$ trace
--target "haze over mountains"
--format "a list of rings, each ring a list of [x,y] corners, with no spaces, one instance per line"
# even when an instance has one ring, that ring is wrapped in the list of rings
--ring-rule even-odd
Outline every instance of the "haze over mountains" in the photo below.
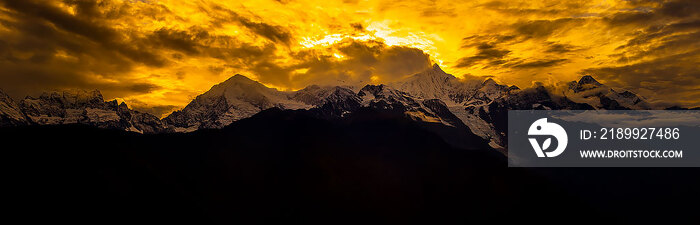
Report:
[[[125,103],[118,104],[116,100],[105,102],[99,91],[53,92],[45,93],[38,97],[28,97],[18,102],[0,92],[0,126],[68,124],[86,124],[98,127],[145,133],[190,132],[201,129],[219,129],[241,119],[250,117],[264,110],[272,108],[308,111],[319,118],[332,119],[341,119],[361,109],[371,109],[380,112],[391,112],[430,126],[438,125],[475,135],[486,141],[494,148],[505,148],[505,118],[508,109],[534,109],[539,110],[562,109],[648,109],[652,108],[643,98],[629,91],[616,91],[600,83],[589,75],[560,87],[548,87],[538,84],[526,89],[498,84],[493,80],[461,80],[444,72],[439,66],[435,65],[430,69],[408,77],[398,82],[360,87],[338,86],[321,86],[313,85],[297,91],[278,91],[241,75],[235,75],[198,96],[184,108],[174,112],[161,120],[155,116],[129,109]]]

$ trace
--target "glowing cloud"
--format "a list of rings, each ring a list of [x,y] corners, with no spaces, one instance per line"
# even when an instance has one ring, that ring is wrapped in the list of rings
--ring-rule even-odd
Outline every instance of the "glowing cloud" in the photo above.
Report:
[[[453,1],[402,1],[380,0],[346,1],[274,0],[212,1],[154,0],[150,1],[117,0],[78,1],[0,0],[0,87],[17,98],[51,89],[77,88],[102,90],[107,98],[120,98],[135,107],[165,113],[185,105],[195,96],[235,74],[244,74],[269,86],[293,91],[311,84],[354,84],[384,82],[413,73],[437,63],[447,72],[459,76],[488,76],[508,84],[528,86],[534,81],[560,82],[574,80],[584,74],[591,74],[615,88],[629,89],[656,100],[677,102],[685,106],[700,106],[700,44],[700,2],[691,0],[647,1],[511,1],[486,0],[461,3]]]

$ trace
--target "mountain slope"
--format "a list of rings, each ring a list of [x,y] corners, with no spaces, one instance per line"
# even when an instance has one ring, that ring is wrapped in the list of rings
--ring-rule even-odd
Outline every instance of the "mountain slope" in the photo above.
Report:
[[[449,96],[453,93],[453,89],[461,84],[460,83],[457,78],[444,72],[436,63],[433,67],[422,72],[408,77],[400,81],[389,84],[392,88],[406,92],[417,98],[424,99],[439,99],[443,101],[450,100]]]
[[[171,132],[157,117],[129,109],[125,103],[118,104],[116,100],[105,102],[100,92],[96,90],[88,91],[78,90],[80,91],[46,92],[38,97],[28,97],[17,103],[0,91],[0,117],[5,125],[7,120],[12,125],[51,125],[74,124],[84,124],[107,129],[113,129],[143,133],[156,133]]]
[[[563,95],[568,97],[578,102],[584,102],[598,109],[651,109],[650,105],[641,97],[631,92],[627,91],[619,92],[605,85],[600,83],[591,76],[587,75],[581,78],[578,82],[573,81],[568,84],[568,89],[563,92]]]
[[[352,91],[350,88],[337,86],[333,87],[329,86],[321,87],[316,85],[312,85],[294,93],[292,99],[309,105],[313,105],[315,109],[313,111],[320,117],[329,119],[341,117],[344,117],[350,113],[354,112],[362,107],[362,100],[360,96]]]
[[[618,92],[589,76],[558,86],[545,86],[538,84],[524,89],[500,84],[492,79],[460,79],[444,72],[437,64],[427,70],[388,84],[366,85],[357,92],[348,87],[312,85],[300,90],[288,92],[275,90],[242,75],[235,75],[198,96],[184,108],[171,114],[162,120],[151,115],[130,110],[125,104],[117,105],[116,101],[105,103],[99,91],[58,92],[46,93],[37,98],[29,97],[17,104],[5,95],[0,95],[0,117],[4,126],[28,124],[50,125],[80,123],[99,127],[147,133],[178,132],[191,132],[200,129],[220,129],[236,121],[250,117],[264,110],[273,108],[311,111],[316,117],[330,120],[347,117],[359,111],[370,109],[378,113],[388,113],[402,116],[421,123],[453,144],[462,148],[470,148],[470,143],[456,141],[458,132],[465,141],[475,135],[488,142],[492,148],[504,150],[507,142],[505,135],[507,110],[607,109],[650,109],[649,104],[641,97],[629,91]]]
[[[26,125],[29,123],[25,115],[22,111],[19,105],[11,98],[0,89],[0,127],[13,126]]]
[[[494,148],[500,148],[505,147],[506,141],[505,137],[506,129],[504,123],[507,110],[523,110],[534,109],[541,110],[564,109],[650,109],[649,105],[640,97],[630,91],[618,92],[599,82],[590,76],[584,76],[578,81],[572,81],[565,87],[547,87],[538,85],[522,90],[515,86],[508,86],[499,84],[490,78],[484,81],[472,80],[461,80],[441,70],[438,65],[434,65],[433,67],[423,72],[411,76],[390,85],[413,96],[419,101],[423,100],[438,99],[444,103],[452,114],[440,116],[445,118],[454,116],[467,126],[471,132],[489,141]],[[558,93],[551,90],[564,90]]]
[[[490,79],[484,81],[474,80],[460,80],[452,75],[445,73],[436,63],[433,67],[423,72],[410,76],[403,80],[391,84],[391,85],[416,97],[421,101],[438,100],[449,110],[449,116],[443,112],[444,121],[450,120],[452,124],[459,126],[463,124],[468,128],[469,132],[477,135],[492,142],[492,146],[497,148],[503,145],[500,139],[501,134],[497,133],[493,125],[486,122],[475,113],[474,108],[486,105],[498,98],[507,95],[510,91],[517,90],[517,87],[509,87],[501,85]],[[455,121],[456,117],[459,122]]]
[[[21,151],[10,151],[7,156],[14,162],[7,164],[19,176],[9,179],[8,188],[15,194],[6,199],[17,212],[31,206],[31,213],[43,213],[46,217],[25,217],[29,222],[46,218],[84,222],[106,221],[121,223],[130,221],[231,224],[248,223],[353,224],[369,221],[390,223],[421,224],[439,221],[488,221],[501,212],[493,209],[506,199],[500,193],[507,179],[504,156],[486,149],[471,151],[453,148],[439,137],[406,118],[359,113],[350,118],[334,121],[316,118],[307,111],[280,110],[272,108],[220,129],[210,129],[193,132],[142,136],[128,133],[73,125],[0,129],[3,137],[18,139],[29,136],[46,140]],[[63,140],[81,136],[88,141],[77,145]],[[36,202],[46,203],[36,207]]]
[[[426,107],[421,104],[422,100],[418,100],[410,94],[390,87],[386,85],[367,85],[355,94],[350,88],[337,86],[322,86],[313,85],[295,92],[282,92],[265,86],[242,75],[235,75],[226,81],[216,85],[203,94],[197,97],[182,110],[173,113],[164,119],[166,124],[174,126],[177,131],[192,131],[204,128],[221,128],[237,120],[249,117],[263,110],[271,108],[290,109],[307,109],[316,108],[322,110],[315,110],[319,115],[328,118],[341,117],[362,107],[366,107],[403,113],[417,120],[427,122],[442,123],[443,121]],[[421,86],[435,91],[440,89],[429,86]]]
[[[310,105],[297,101],[291,99],[292,97],[291,93],[283,92],[265,86],[242,75],[235,75],[227,80],[214,86],[208,91],[198,96],[183,109],[175,112],[164,118],[164,122],[175,127],[176,131],[192,131],[205,128],[221,128],[229,124],[234,121],[249,117],[263,110],[275,107],[285,109],[294,109],[309,108]]]

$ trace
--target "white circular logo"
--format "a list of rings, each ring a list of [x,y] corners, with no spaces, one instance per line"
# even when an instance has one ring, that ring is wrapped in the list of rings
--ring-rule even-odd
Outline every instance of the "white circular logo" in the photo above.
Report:
[[[556,148],[552,151],[545,151],[550,147],[551,143],[551,138],[548,138],[540,145],[535,138],[529,138],[529,140],[538,157],[555,157],[563,153],[567,145],[568,141],[568,137],[566,131],[559,125],[555,123],[551,123],[547,122],[547,118],[542,118],[535,121],[530,127],[528,131],[528,135],[539,136],[547,135],[552,136],[556,139],[558,143]]]

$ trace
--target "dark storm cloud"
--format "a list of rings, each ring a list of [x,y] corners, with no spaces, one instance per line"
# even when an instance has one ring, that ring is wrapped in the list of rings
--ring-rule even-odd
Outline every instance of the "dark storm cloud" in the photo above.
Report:
[[[200,52],[199,48],[200,46],[199,40],[207,38],[210,35],[202,29],[197,29],[193,32],[163,28],[162,28],[152,33],[149,39],[153,41],[153,44],[158,45],[192,55]]]
[[[496,11],[504,14],[520,16],[525,15],[556,15],[568,12],[565,10],[559,9],[555,9],[551,7],[525,7],[521,5],[516,5],[510,4],[506,1],[492,1],[479,5],[486,9]]]
[[[548,37],[553,35],[558,32],[567,30],[574,26],[584,22],[584,19],[566,18],[553,20],[538,20],[522,22],[516,22],[510,26],[514,29],[510,32],[503,32],[503,34],[485,35],[476,35],[464,38],[462,48],[475,50],[476,54],[459,59],[456,63],[455,67],[464,68],[468,68],[476,66],[481,66],[481,68],[498,67],[512,69],[525,69],[546,68],[561,65],[569,60],[563,57],[567,53],[578,50],[576,46],[559,42],[547,41]],[[513,55],[511,50],[507,49],[512,45],[522,43],[527,41],[533,41],[544,47],[544,59],[520,59]]]
[[[291,42],[292,36],[286,29],[280,26],[275,26],[268,24],[260,22],[255,22],[251,21],[246,18],[238,16],[238,20],[241,24],[255,33],[268,39],[272,41],[279,42],[286,44],[288,44]]]
[[[430,67],[430,58],[420,49],[386,45],[381,41],[357,41],[350,39],[332,43],[320,42],[306,45],[307,41],[325,37],[363,37],[383,34],[367,29],[383,23],[392,36],[409,40],[430,41],[436,45],[427,47],[439,60],[449,63],[446,70],[471,72],[478,75],[493,74],[498,78],[501,74],[515,74],[509,77],[533,79],[533,74],[574,74],[583,65],[599,65],[584,71],[604,73],[631,73],[643,80],[655,66],[691,76],[697,76],[696,52],[700,50],[700,1],[626,1],[609,4],[586,1],[494,1],[484,4],[466,4],[428,0],[419,2],[393,1],[377,3],[361,2],[381,6],[359,14],[357,10],[367,8],[355,1],[346,1],[357,5],[335,5],[349,11],[337,15],[325,8],[308,7],[304,4],[268,4],[228,3],[205,1],[159,1],[69,0],[55,1],[29,0],[22,1],[0,0],[0,83],[3,89],[14,89],[17,95],[39,90],[63,88],[101,89],[107,97],[148,98],[146,107],[165,109],[171,104],[177,104],[207,88],[208,82],[190,82],[194,79],[214,81],[232,72],[246,74],[264,83],[283,88],[300,88],[310,84],[333,84],[340,80],[350,82],[377,80],[383,83]],[[448,48],[461,45],[450,35],[463,35],[462,53]],[[650,86],[673,83],[666,75]],[[475,29],[451,30],[465,24],[476,25]],[[620,86],[638,87],[618,80]],[[401,37],[408,32],[419,36]],[[163,107],[153,102],[168,102]],[[674,66],[662,66],[661,61]]]
[[[3,88],[14,97],[21,98],[27,95],[36,95],[45,90],[76,89],[98,89],[107,95],[112,96],[121,96],[130,94],[147,93],[161,88],[157,85],[133,79],[120,79],[119,82],[110,82],[95,78],[93,74],[76,72],[83,70],[91,70],[90,66],[72,62],[63,61],[56,59],[50,59],[39,64],[29,61],[0,61],[0,68],[3,68],[2,79]]]
[[[689,98],[689,96],[697,95],[700,91],[700,70],[697,69],[700,64],[700,49],[687,53],[672,55],[647,61],[621,66],[614,66],[584,69],[580,74],[589,74],[600,78],[612,86],[622,87],[634,90],[638,90],[644,95],[649,97],[664,96],[664,100],[670,102],[678,102],[684,105],[696,106],[700,105],[700,99],[696,98]]]
[[[678,20],[659,25],[648,25],[638,31],[636,35],[625,44],[618,47],[617,57],[619,62],[626,62],[632,60],[637,60],[649,56],[662,56],[669,53],[675,53],[693,50],[700,49],[700,18],[691,18]]]
[[[365,29],[363,24],[359,23],[351,23],[350,26],[358,31],[364,31]]]
[[[510,35],[488,35],[490,36],[475,35],[463,39],[463,43],[462,48],[466,49],[469,48],[475,48],[477,52],[476,55],[460,58],[455,66],[462,68],[467,68],[481,64],[485,64],[488,66],[494,66],[504,64],[506,56],[512,52],[502,47],[500,47],[516,41],[516,36]]]
[[[579,48],[573,45],[568,44],[564,44],[553,42],[547,42],[546,44],[547,46],[547,50],[546,48],[545,52],[550,53],[557,53],[559,54],[566,53],[578,50]]]
[[[586,20],[581,18],[559,18],[561,19],[549,20],[533,20],[518,22],[512,25],[517,33],[524,36],[528,38],[545,38],[550,36],[556,33],[556,32],[565,31],[575,26],[581,24]]]
[[[635,30],[625,44],[618,46],[610,56],[622,65],[618,66],[607,66],[583,69],[580,74],[589,74],[597,77],[614,86],[630,89],[652,98],[687,106],[695,106],[700,105],[700,101],[697,97],[700,90],[700,71],[698,67],[700,63],[700,22],[700,1],[692,0],[680,0],[659,2],[637,1],[630,3],[637,7],[632,10],[618,12],[604,17],[603,20],[611,30]]]
[[[384,49],[377,55],[378,63],[376,66],[377,73],[383,75],[383,78],[389,80],[399,78],[403,76],[414,74],[423,70],[432,65],[428,54],[424,53],[422,50],[414,48],[401,46],[393,46]]]
[[[213,9],[219,12],[223,12],[225,15],[210,15],[217,18],[217,20],[215,23],[221,24],[234,22],[239,24],[246,28],[252,32],[271,41],[281,43],[288,45],[291,43],[293,37],[291,33],[285,28],[281,26],[268,24],[268,23],[254,21],[247,17],[243,16],[238,13],[215,4],[211,4]]]
[[[198,26],[194,26],[184,30],[162,28],[149,35],[147,39],[152,46],[165,48],[166,49],[175,50],[188,55],[197,55],[211,57],[228,61],[234,61],[243,64],[252,63],[259,61],[270,60],[274,55],[276,48],[275,44],[267,44],[260,46],[239,40],[235,37],[227,35],[212,35],[204,29]],[[182,57],[173,57],[177,59]]]
[[[185,56],[201,56],[225,60],[229,66],[241,69],[248,67],[265,68],[263,61],[272,61],[276,48],[275,44],[256,45],[225,35],[211,35],[201,26],[193,26],[185,29],[163,28],[150,32],[141,33],[131,30],[120,29],[115,23],[131,20],[130,3],[121,4],[110,1],[96,1],[66,0],[62,3],[73,7],[73,14],[58,7],[57,2],[0,0],[1,13],[6,17],[0,17],[0,26],[8,28],[0,33],[0,82],[5,90],[15,97],[37,94],[44,90],[69,89],[100,89],[107,98],[149,93],[160,89],[161,86],[130,77],[134,68],[141,65],[153,68],[161,68],[172,63],[168,58],[179,61]],[[291,35],[281,27],[254,22],[235,13],[234,21],[256,34],[275,42],[290,43]],[[158,4],[149,4],[139,8],[139,16],[150,17],[160,21],[167,21],[169,10],[166,6]],[[187,74],[176,74],[181,78]],[[268,72],[276,72],[273,68]]]
[[[504,59],[511,51],[504,49],[500,49],[491,44],[483,43],[477,46],[477,54],[473,56],[461,58],[457,63],[456,67],[468,68],[482,62],[484,62],[489,65],[499,65],[505,63]]]
[[[671,21],[684,20],[693,20],[700,19],[700,1],[692,0],[677,0],[673,1],[666,1],[662,2],[660,7],[656,8],[641,7],[633,10],[618,12],[605,17],[604,19],[611,27],[633,25],[640,26],[655,26],[667,23]]]
[[[541,68],[550,67],[554,66],[559,65],[567,61],[567,59],[550,59],[546,60],[540,60],[530,61],[511,63],[510,63],[503,66],[513,68],[520,69]]]
[[[583,69],[582,73],[588,73],[608,79],[622,87],[627,87],[634,90],[647,91],[647,95],[657,95],[668,101],[686,105],[695,106],[700,105],[700,99],[688,97],[696,95],[700,90],[700,71],[698,67],[700,63],[700,23],[700,1],[669,1],[663,3],[660,8],[646,10],[642,12],[620,12],[606,18],[606,22],[614,29],[619,26],[634,26],[637,30],[636,34],[624,44],[618,47],[615,54],[610,55],[624,66]]]
[[[697,46],[697,33],[700,32],[700,1],[666,1],[659,9],[649,10],[643,13],[637,12],[625,12],[617,13],[608,18],[608,22],[611,27],[626,25],[633,25],[641,28],[635,36],[624,45],[620,46],[618,50],[632,49],[648,45],[656,45],[656,48],[667,50],[674,45],[686,47],[691,46]]]
[[[194,26],[184,30],[160,28],[148,36],[147,41],[151,46],[178,51],[187,55],[210,57],[227,61],[229,63],[243,66],[248,65],[256,65],[265,61],[272,61],[275,57],[276,45],[272,43],[268,43],[263,45],[257,45],[240,40],[235,37],[227,35],[213,35],[200,26]],[[182,59],[181,55],[173,58],[178,59]]]
[[[16,97],[32,94],[46,90],[73,88],[88,89],[100,89],[104,92],[123,94],[145,93],[159,89],[156,85],[128,79],[121,79],[121,75],[131,70],[133,66],[140,64],[157,67],[165,65],[167,61],[143,43],[138,41],[129,43],[122,41],[135,38],[125,35],[109,27],[93,3],[82,1],[69,1],[65,3],[76,5],[76,14],[72,15],[52,5],[34,1],[11,1],[1,0],[0,4],[5,10],[6,19],[0,19],[0,25],[8,29],[0,34],[0,44],[3,52],[0,56],[0,67],[3,68],[0,78],[3,87]],[[104,81],[106,79],[118,79],[117,83]]]
[[[51,32],[49,31],[42,34],[65,35],[74,35],[80,38],[84,38],[97,44],[106,50],[117,52],[131,60],[144,63],[153,66],[161,66],[165,64],[164,60],[156,54],[142,49],[141,46],[136,46],[122,42],[126,37],[119,32],[99,23],[102,21],[94,20],[91,16],[96,11],[90,9],[86,10],[84,5],[82,10],[78,10],[77,16],[72,15],[54,6],[40,2],[28,1],[17,1],[1,0],[3,5],[14,13],[16,19],[21,19],[25,20],[23,25],[28,29],[49,29],[58,28],[58,32]],[[37,36],[44,39],[55,38],[50,36]],[[42,35],[35,32],[34,35]],[[83,12],[88,14],[79,14]]]
[[[650,12],[631,12],[620,12],[616,13],[604,19],[612,26],[619,26],[633,24],[642,24],[650,22],[654,20],[654,14]]]
[[[657,11],[661,14],[672,17],[683,18],[700,15],[700,1],[694,0],[678,0],[676,1],[669,1],[663,4],[663,6]]]
[[[290,73],[293,69],[290,67],[285,67],[274,63],[270,61],[259,61],[249,67],[250,70],[259,75],[259,80],[263,82],[280,86],[290,84]]]
[[[291,84],[295,87],[300,88],[311,84],[330,85],[336,85],[340,84],[353,85],[370,82],[371,77],[375,76],[383,82],[389,82],[402,77],[420,72],[430,67],[431,63],[430,56],[419,49],[400,46],[389,46],[379,41],[358,41],[350,39],[346,39],[334,44],[331,48],[338,51],[344,58],[338,59],[323,50],[311,49],[295,53],[293,57],[300,60],[297,64],[285,67],[266,65],[261,69],[255,68],[262,82],[270,83],[274,85],[287,85]],[[292,75],[294,70],[302,69],[306,70],[300,74]]]

